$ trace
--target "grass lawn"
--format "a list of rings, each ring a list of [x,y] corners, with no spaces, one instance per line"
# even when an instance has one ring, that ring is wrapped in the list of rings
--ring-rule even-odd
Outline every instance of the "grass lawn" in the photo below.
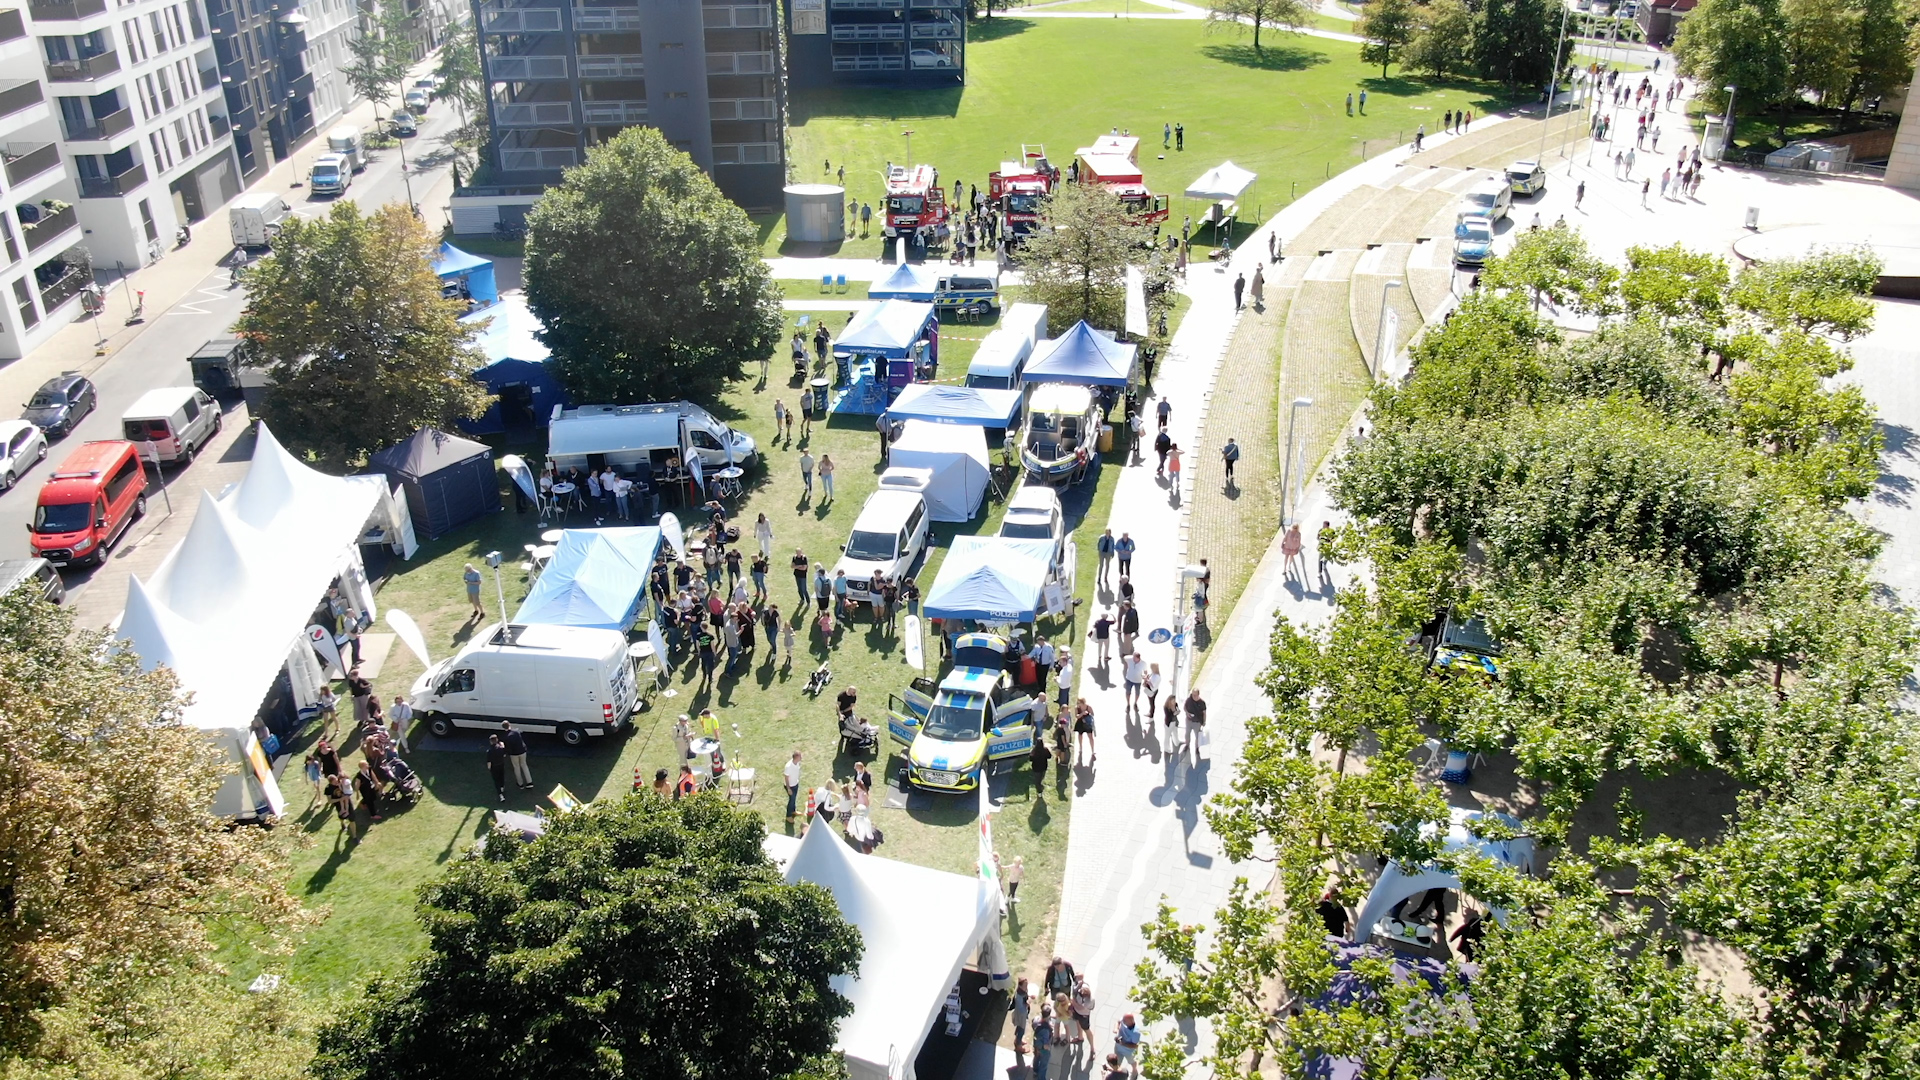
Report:
[[[863,301],[867,299],[871,283],[863,281],[848,281],[844,287],[838,285],[824,291],[818,278],[803,279],[775,278],[775,283],[781,290],[784,298],[791,300],[838,300]]]
[[[1432,83],[1396,75],[1386,79],[1359,61],[1356,44],[1268,32],[1257,55],[1249,38],[1207,28],[1200,20],[1024,19],[1015,14],[971,24],[967,86],[924,90],[827,89],[795,91],[790,102],[791,161],[796,180],[813,181],[846,165],[850,198],[876,204],[886,163],[908,157],[902,130],[912,129],[912,160],[938,165],[945,183],[979,184],[1023,143],[1042,143],[1063,169],[1076,149],[1116,126],[1140,134],[1143,172],[1153,190],[1173,194],[1173,221],[1205,209],[1178,196],[1190,180],[1228,158],[1260,175],[1241,202],[1248,222],[1270,215],[1295,196],[1357,161],[1363,142],[1407,136],[1451,107],[1490,113],[1504,102],[1497,88],[1477,82]],[[829,253],[809,247],[804,254],[880,255],[878,225],[869,237],[845,242]],[[781,253],[786,231],[778,214],[758,218],[768,254]],[[1161,150],[1162,125],[1178,122],[1186,128],[1186,151]],[[1369,92],[1368,116],[1345,116],[1344,97],[1363,88]]]
[[[1779,112],[1741,113],[1737,119],[1734,148],[1743,153],[1766,154],[1794,142],[1817,140],[1835,135],[1882,129],[1896,125],[1899,119],[1889,114],[1841,113],[1836,110],[1805,108]],[[1698,130],[1704,130],[1704,117],[1719,114],[1720,110],[1697,98],[1688,102],[1688,118]]]
[[[774,664],[764,643],[736,675],[703,690],[696,665],[683,655],[671,679],[678,696],[655,699],[627,734],[593,742],[574,756],[543,736],[531,739],[535,792],[510,791],[507,808],[529,810],[557,783],[585,799],[621,797],[636,775],[675,765],[670,729],[677,714],[711,706],[722,718],[731,761],[758,769],[760,791],[752,806],[775,832],[787,829],[779,768],[794,748],[804,752],[807,784],[851,777],[851,758],[837,757],[832,695],[850,684],[860,689],[862,713],[876,717],[913,672],[904,665],[901,639],[861,617],[826,641],[809,627],[798,637],[799,658]],[[290,963],[293,977],[322,992],[347,992],[373,971],[398,969],[423,942],[412,912],[416,891],[485,831],[496,802],[477,737],[463,734],[439,751],[421,747],[425,732],[417,727],[410,761],[428,788],[419,805],[391,814],[356,843],[347,843],[331,816],[307,811],[311,798],[293,765],[282,775],[290,798],[288,828],[302,837],[291,888],[327,919],[309,933]],[[836,418],[787,444],[773,444],[772,401],[799,398],[783,348],[773,363],[774,385],[735,384],[718,409],[767,450],[750,471],[738,516],[749,538],[756,513],[767,513],[776,533],[771,599],[790,615],[796,593],[785,563],[796,545],[829,567],[880,470],[873,426],[865,417]],[[460,579],[464,564],[494,550],[515,554],[538,537],[537,517],[517,514],[510,508],[423,547],[412,562],[395,564],[379,595],[384,607],[404,609],[419,621],[436,658],[458,648],[473,632]],[[1025,856],[1027,903],[1007,922],[1008,946],[1016,963],[1043,953],[1050,939],[1064,863],[1069,779],[1051,771],[1045,792],[1035,792],[1024,765],[1009,775],[995,836],[1004,860]],[[975,797],[916,796],[906,809],[874,808],[884,855],[970,874],[975,853]],[[1083,567],[1095,566],[1094,539],[1108,515],[1117,467],[1064,494]],[[826,505],[804,499],[795,462],[802,446],[838,462],[837,499]],[[962,525],[940,525],[918,579],[930,586],[953,535],[994,532],[1003,504],[990,499],[982,518]],[[422,665],[397,644],[375,685],[385,698],[406,690]],[[943,342],[942,375],[950,382],[963,374],[970,339],[987,328],[959,324]],[[808,673],[823,660],[833,665],[834,687],[817,701],[801,693]],[[523,598],[529,584],[510,558],[504,584],[510,611]],[[243,982],[262,969],[260,957],[235,956],[232,971]],[[1084,637],[1085,623],[1043,622],[1043,633]],[[1093,604],[1093,573],[1078,582],[1083,609]],[[491,580],[483,590],[491,618],[497,604]],[[895,770],[884,761],[873,763],[881,781]],[[516,451],[538,456],[540,445],[521,445]]]

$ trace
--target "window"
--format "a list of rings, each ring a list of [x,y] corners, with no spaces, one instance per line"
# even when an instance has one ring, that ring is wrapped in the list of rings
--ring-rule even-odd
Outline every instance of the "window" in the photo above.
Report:
[[[122,22],[122,32],[130,63],[144,62],[148,57],[148,48],[138,20],[134,19]]]
[[[160,102],[156,88],[154,75],[147,75],[139,78],[139,86],[142,92],[141,98],[143,119],[152,121],[161,111]]]
[[[193,148],[188,133],[187,125],[185,119],[178,119],[173,122],[173,128],[179,151],[180,159],[184,160],[192,156]]]
[[[155,52],[164,52],[170,47],[167,41],[163,22],[158,11],[149,14],[149,23]]]
[[[205,148],[210,143],[211,138],[206,118],[206,109],[200,109],[193,113],[195,144],[196,150]]]
[[[184,402],[184,409],[186,417],[189,423],[198,419],[201,411],[200,406],[197,400],[191,397]]]
[[[180,7],[176,5],[167,9],[168,22],[172,33],[172,41],[177,45],[188,40],[180,14]]]
[[[449,673],[440,683],[435,692],[442,696],[459,693],[472,693],[475,688],[475,672],[471,669],[458,669]]]
[[[169,69],[163,67],[154,74],[159,85],[161,101],[165,109],[171,109],[175,104],[172,82]]]
[[[184,59],[177,62],[175,66],[181,87],[183,102],[193,99],[199,92],[199,86],[196,73],[190,61]]]
[[[172,167],[173,163],[166,139],[163,132],[155,131],[149,135],[150,145],[156,172],[162,172]]]
[[[121,494],[137,479],[141,478],[141,467],[137,456],[130,456],[113,472],[106,485],[106,500],[110,503],[118,501]]]

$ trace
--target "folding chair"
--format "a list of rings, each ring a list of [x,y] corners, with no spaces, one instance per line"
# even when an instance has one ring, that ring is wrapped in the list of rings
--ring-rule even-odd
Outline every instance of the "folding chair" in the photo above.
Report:
[[[728,801],[740,804],[751,804],[756,792],[756,769],[742,765],[735,765],[728,773]]]
[[[846,275],[842,273],[835,278],[835,286],[838,291],[843,293],[848,291],[848,284]]]
[[[829,274],[822,274],[820,285],[822,293],[828,292],[832,286],[833,280],[833,275]]]

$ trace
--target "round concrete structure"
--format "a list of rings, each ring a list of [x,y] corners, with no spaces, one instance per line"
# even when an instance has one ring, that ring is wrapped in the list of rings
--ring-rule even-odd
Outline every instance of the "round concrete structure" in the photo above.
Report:
[[[812,243],[837,243],[844,239],[845,215],[845,189],[837,184],[790,184],[784,188],[788,239],[795,242]]]
[[[1747,262],[1763,262],[1785,258],[1797,258],[1823,250],[1856,247],[1868,247],[1882,260],[1883,270],[1874,290],[1877,295],[1910,299],[1920,298],[1920,227],[1899,224],[1869,225],[1794,225],[1751,233],[1735,242],[1734,251]]]

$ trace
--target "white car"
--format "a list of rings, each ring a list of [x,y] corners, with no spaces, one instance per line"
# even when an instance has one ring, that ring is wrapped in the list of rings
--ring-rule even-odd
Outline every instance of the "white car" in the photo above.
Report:
[[[1063,509],[1057,492],[1047,484],[1025,483],[1009,499],[1006,512],[997,535],[1004,538],[1049,540],[1053,542],[1052,564],[1057,567],[1063,565],[1066,534]]]
[[[23,420],[0,420],[0,492],[11,490],[20,475],[47,457],[48,449],[45,434],[33,423]]]
[[[897,584],[910,573],[928,544],[929,518],[924,498],[917,492],[893,488],[881,488],[869,496],[854,524],[847,543],[842,546],[842,555],[833,568],[834,576],[844,569],[848,580],[848,599],[854,602],[872,602],[868,587],[876,570]]]
[[[430,97],[426,90],[415,89],[407,92],[404,96],[404,104],[407,109],[417,115],[422,115],[427,112],[430,104]]]
[[[931,49],[917,48],[910,51],[910,67],[917,69],[930,69],[949,68],[953,67],[953,60],[947,54]]]

